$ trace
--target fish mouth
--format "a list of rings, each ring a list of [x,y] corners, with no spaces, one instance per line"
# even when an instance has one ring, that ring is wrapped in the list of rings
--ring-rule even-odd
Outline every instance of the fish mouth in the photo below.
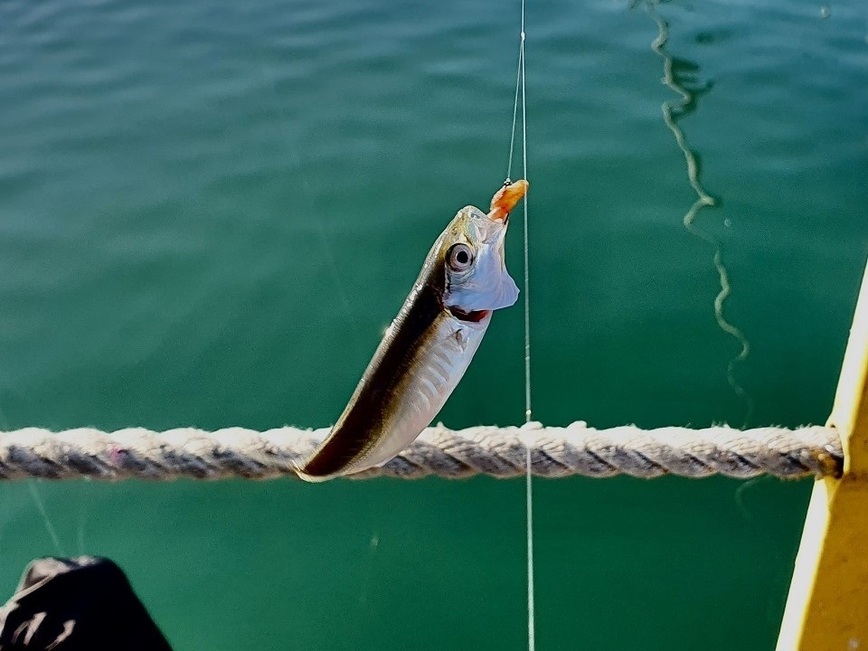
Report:
[[[526,194],[530,184],[525,180],[521,179],[513,182],[507,181],[493,197],[490,206],[490,210],[487,216],[493,221],[507,223],[509,213],[515,206]]]
[[[474,310],[467,312],[455,307],[449,307],[447,308],[452,316],[461,321],[479,323],[489,315],[491,311],[489,310]]]

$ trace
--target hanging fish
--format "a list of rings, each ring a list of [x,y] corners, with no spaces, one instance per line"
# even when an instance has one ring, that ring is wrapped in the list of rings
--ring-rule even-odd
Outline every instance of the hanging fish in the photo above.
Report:
[[[386,332],[347,406],[326,439],[311,456],[296,469],[299,477],[308,481],[320,481],[361,471],[385,463],[410,444],[435,417],[466,371],[490,323],[492,310],[513,306],[518,296],[518,287],[505,269],[504,244],[509,212],[527,192],[528,181],[507,182],[493,197],[488,215],[471,205],[461,209],[435,242],[426,258],[421,271],[399,313]]]

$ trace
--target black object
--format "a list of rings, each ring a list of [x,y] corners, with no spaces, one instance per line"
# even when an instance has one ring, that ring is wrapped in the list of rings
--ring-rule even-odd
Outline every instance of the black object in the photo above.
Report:
[[[136,595],[123,571],[110,559],[88,556],[71,558],[46,557],[34,560],[27,566],[15,594],[0,610],[0,651],[81,651],[90,650],[145,651],[172,651],[170,646]]]

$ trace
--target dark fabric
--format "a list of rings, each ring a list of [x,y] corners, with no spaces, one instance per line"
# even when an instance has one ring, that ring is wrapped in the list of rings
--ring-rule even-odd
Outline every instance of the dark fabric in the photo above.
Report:
[[[82,556],[73,558],[42,558],[32,561],[25,570],[15,595],[0,610],[0,651],[27,650],[75,651],[84,650],[172,651],[170,646],[136,595],[123,571],[110,559]]]

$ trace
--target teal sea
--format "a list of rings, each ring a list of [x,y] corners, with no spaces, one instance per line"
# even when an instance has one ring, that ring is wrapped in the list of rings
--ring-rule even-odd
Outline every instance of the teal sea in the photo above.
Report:
[[[519,2],[260,1],[4,0],[0,4],[0,430],[29,426],[122,428],[327,426],[339,415],[384,330],[405,298],[431,242],[461,206],[486,204],[506,173],[518,47]],[[594,426],[822,424],[830,409],[868,246],[868,6],[858,0],[680,0],[652,5],[615,0],[527,2],[527,91],[533,418],[555,426],[582,419]],[[22,482],[0,486],[0,603],[11,594],[25,564],[37,555],[108,555],[120,564],[176,650],[526,649],[525,483],[478,478],[473,480],[171,483]],[[811,486],[809,481],[574,479],[535,481],[537,645],[539,649],[759,651],[773,649]],[[472,367],[440,416],[446,425],[517,424],[524,420],[522,309],[498,312]],[[718,244],[731,286],[724,316],[745,334],[751,353],[739,362],[741,343],[718,327],[713,304],[720,287],[711,240]],[[663,117],[666,102],[698,168],[700,186],[715,202],[696,213],[693,233],[681,222],[698,196],[688,181],[687,159]],[[520,213],[508,237],[508,266],[519,280],[523,274]]]

